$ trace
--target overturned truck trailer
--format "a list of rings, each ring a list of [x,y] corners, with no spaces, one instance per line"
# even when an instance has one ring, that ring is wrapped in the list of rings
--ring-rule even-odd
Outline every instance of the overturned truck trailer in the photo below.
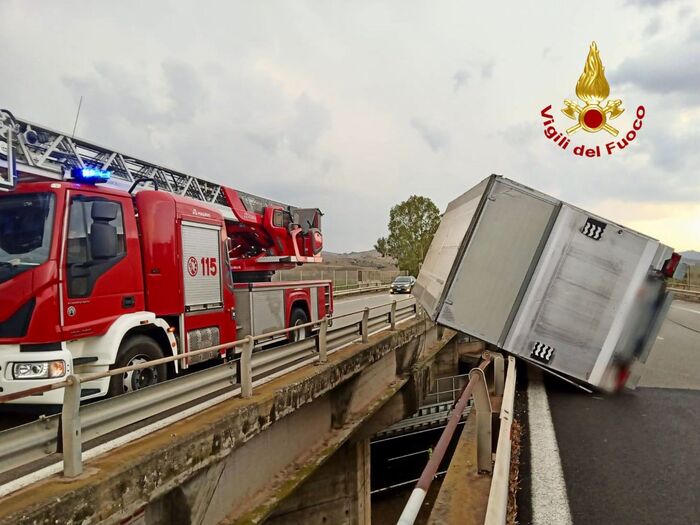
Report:
[[[672,249],[651,238],[501,176],[492,175],[448,205],[421,269],[413,293],[435,322],[483,340],[577,383],[608,391],[636,385],[640,365],[645,361],[671,301],[671,294],[665,290],[664,276],[672,275],[679,258]]]

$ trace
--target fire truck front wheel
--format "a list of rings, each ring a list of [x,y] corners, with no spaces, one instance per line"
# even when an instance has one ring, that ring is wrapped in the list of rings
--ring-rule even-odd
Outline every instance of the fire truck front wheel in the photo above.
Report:
[[[111,397],[143,388],[167,380],[167,368],[164,363],[153,367],[125,372],[111,377],[108,396]],[[123,341],[112,369],[120,368],[135,365],[164,357],[159,345],[150,337],[143,335],[136,335]]]
[[[302,325],[309,322],[307,314],[302,308],[294,307],[292,310],[290,317],[290,327]],[[289,337],[289,341],[292,342],[303,340],[310,335],[310,330],[307,326],[307,328],[296,330],[290,333]]]

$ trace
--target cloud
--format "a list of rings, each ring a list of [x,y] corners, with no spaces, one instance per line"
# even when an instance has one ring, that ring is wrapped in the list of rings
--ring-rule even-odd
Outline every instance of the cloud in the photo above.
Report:
[[[415,117],[410,122],[411,126],[416,130],[423,139],[434,152],[438,152],[445,149],[449,146],[450,140],[449,134],[446,131],[428,124],[422,119]]]
[[[643,36],[647,38],[653,37],[655,35],[660,31],[661,27],[661,18],[658,16],[654,16],[649,22],[643,31]]]
[[[297,156],[302,157],[307,156],[322,134],[331,127],[331,117],[327,108],[317,101],[312,100],[305,94],[298,98],[295,104],[295,113],[287,124],[283,140]]]
[[[455,72],[453,76],[454,86],[454,92],[458,91],[462,88],[467,86],[469,80],[472,76],[472,72],[467,68],[461,68]],[[492,60],[483,62],[478,65],[471,68],[477,70],[482,80],[487,80],[492,78],[494,66],[494,62]]]
[[[72,129],[79,97],[85,95],[77,135],[105,146],[245,191],[302,206],[319,206],[325,211],[324,226],[329,248],[335,251],[364,250],[383,232],[389,207],[413,193],[428,196],[441,206],[494,171],[589,208],[612,196],[626,202],[661,201],[671,209],[684,198],[700,201],[698,134],[700,17],[690,12],[691,0],[658,7],[656,1],[594,3],[596,36],[583,24],[571,24],[570,13],[554,0],[517,10],[517,16],[504,17],[501,4],[448,3],[436,10],[410,1],[399,12],[381,4],[355,9],[340,3],[234,3],[218,0],[207,10],[191,0],[170,5],[163,0],[81,4],[76,0],[67,0],[36,10],[27,2],[5,2],[1,11],[5,29],[0,35],[5,70],[13,72],[0,82],[0,101],[17,115],[63,131]],[[558,125],[567,126],[556,102],[572,93],[588,43],[595,36],[602,49],[615,97],[621,97],[627,110],[619,120],[621,133],[632,124],[634,104],[643,103],[650,111],[637,140],[623,152],[607,158],[581,159],[561,150],[543,137],[539,109],[553,102]],[[605,143],[606,137],[576,134],[574,143]],[[513,48],[513,38],[531,27],[546,27],[547,31],[531,31]],[[644,209],[651,224],[657,208]],[[686,233],[689,248],[698,238]],[[55,39],[55,27],[61,27],[61,39]]]
[[[686,6],[682,6],[678,11],[677,17],[679,21],[682,21],[687,19],[694,13],[694,9],[691,6],[687,5]]]
[[[610,74],[611,81],[617,83],[637,86],[645,91],[662,95],[675,94],[680,94],[696,103],[700,103],[700,47],[700,42],[696,43],[680,43],[674,46],[656,46],[641,55],[625,59],[619,67]]]
[[[631,6],[638,6],[643,8],[652,7],[657,7],[677,1],[678,0],[627,0],[626,5]]]
[[[105,62],[96,62],[89,73],[81,75],[66,75],[61,78],[63,83],[77,98],[82,95],[94,114],[110,114],[114,118],[123,119],[134,125],[140,126],[160,124],[188,124],[193,120],[197,112],[205,108],[208,96],[196,70],[191,65],[178,61],[163,61],[160,68],[155,68],[147,72],[129,70],[119,65]]]
[[[460,69],[454,73],[453,77],[454,83],[454,90],[457,91],[466,85],[469,78],[471,74],[465,69]]]
[[[173,121],[186,123],[192,121],[198,111],[206,106],[208,96],[193,67],[180,61],[165,61],[162,66],[164,79],[166,83],[166,93],[171,102],[169,114]]]
[[[542,134],[541,127],[538,127],[536,122],[523,122],[509,126],[508,126],[498,132],[509,145],[517,147],[528,145],[532,143],[538,136]]]
[[[697,145],[700,140],[700,134],[680,135],[674,135],[670,129],[663,129],[659,131],[649,131],[650,135],[650,144],[652,145],[651,156],[651,160],[654,165],[662,169],[666,173],[670,175],[676,173],[683,174],[685,168],[693,159],[698,160],[698,154]],[[678,181],[683,187],[682,182]]]
[[[281,136],[277,133],[270,133],[249,131],[244,133],[244,136],[252,143],[260,147],[269,155],[273,155],[278,151],[281,141]]]
[[[329,111],[322,103],[312,100],[307,94],[303,94],[295,100],[293,112],[291,116],[277,125],[275,129],[248,131],[243,134],[249,141],[263,149],[268,155],[273,155],[282,149],[286,149],[292,152],[299,158],[305,158],[309,156],[323,133],[330,129],[332,120]]]

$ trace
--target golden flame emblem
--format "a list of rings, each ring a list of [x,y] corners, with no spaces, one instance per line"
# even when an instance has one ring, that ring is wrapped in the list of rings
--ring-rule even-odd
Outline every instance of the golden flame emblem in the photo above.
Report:
[[[592,41],[583,71],[576,85],[576,95],[584,103],[583,107],[570,100],[564,100],[565,107],[561,111],[568,117],[574,120],[578,120],[577,124],[566,130],[569,135],[582,128],[589,132],[597,132],[603,129],[615,137],[619,131],[607,122],[616,118],[624,112],[621,100],[608,100],[605,106],[601,106],[601,102],[609,96],[610,86],[605,76],[605,72],[596,43]]]

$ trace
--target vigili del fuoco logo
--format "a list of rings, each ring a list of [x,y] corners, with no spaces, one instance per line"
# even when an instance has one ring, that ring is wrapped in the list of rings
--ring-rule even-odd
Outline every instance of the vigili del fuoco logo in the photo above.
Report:
[[[562,149],[571,151],[574,155],[582,157],[600,157],[604,154],[611,155],[628,147],[636,138],[642,127],[645,114],[645,106],[638,106],[635,113],[635,119],[630,130],[621,135],[614,122],[625,110],[620,99],[610,99],[610,86],[605,76],[605,69],[602,63],[597,45],[594,41],[590,47],[583,72],[577,82],[575,92],[580,102],[567,99],[563,101],[564,106],[560,111],[567,117],[576,122],[563,132],[556,128],[551,104],[541,110],[544,128],[544,135]],[[572,141],[570,137],[581,130],[591,134],[603,131],[616,139],[605,143],[591,146],[584,143],[569,148]],[[588,135],[577,135],[582,138]]]

